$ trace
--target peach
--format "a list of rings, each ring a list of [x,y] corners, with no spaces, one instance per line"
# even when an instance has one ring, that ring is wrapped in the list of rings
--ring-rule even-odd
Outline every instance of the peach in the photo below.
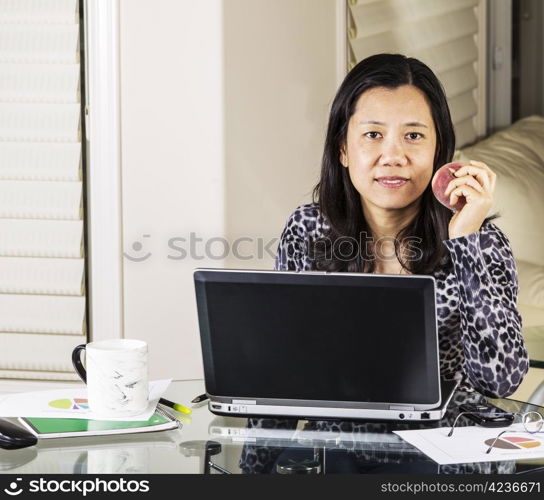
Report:
[[[450,205],[450,196],[444,194],[445,191],[450,182],[456,177],[450,169],[456,171],[461,168],[464,164],[453,162],[444,165],[437,170],[434,175],[432,181],[432,189],[434,194],[438,201],[451,210],[456,212],[462,209],[466,202],[466,200],[464,196],[459,197],[458,201],[454,206]]]

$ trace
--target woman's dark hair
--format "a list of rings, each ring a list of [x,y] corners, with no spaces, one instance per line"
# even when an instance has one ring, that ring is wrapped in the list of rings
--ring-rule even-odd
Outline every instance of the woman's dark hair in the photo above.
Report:
[[[418,60],[398,54],[377,54],[362,60],[349,72],[338,90],[331,107],[324,149],[320,179],[313,191],[313,202],[318,201],[321,215],[330,226],[324,237],[309,244],[309,254],[318,270],[358,272],[372,272],[376,269],[372,250],[362,248],[361,235],[373,236],[364,216],[360,196],[351,181],[348,170],[340,162],[340,150],[347,141],[348,123],[355,110],[356,103],[363,92],[376,87],[394,89],[403,85],[412,85],[423,92],[430,107],[436,130],[436,149],[434,158],[433,173],[441,166],[452,160],[455,148],[455,135],[450,113],[443,87],[430,68]],[[449,253],[441,241],[448,239],[448,227],[452,212],[435,199],[429,182],[422,196],[419,212],[412,222],[400,230],[395,239],[395,253],[402,266],[414,274],[432,274],[435,269],[450,262]],[[417,258],[406,260],[402,257],[399,242],[408,237],[417,239]],[[347,253],[341,242],[349,243]],[[497,217],[492,215],[485,222]]]

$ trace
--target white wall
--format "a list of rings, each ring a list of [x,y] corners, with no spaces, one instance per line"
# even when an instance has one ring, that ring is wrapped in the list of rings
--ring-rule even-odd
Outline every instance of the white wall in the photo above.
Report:
[[[125,337],[146,339],[150,344],[150,378],[201,378],[202,372],[192,273],[194,267],[273,267],[272,257],[265,256],[247,261],[228,257],[223,260],[186,258],[182,260],[167,259],[169,255],[179,257],[180,253],[169,248],[168,241],[174,237],[186,237],[193,231],[203,240],[196,248],[202,255],[205,242],[213,237],[227,237],[230,242],[243,235],[268,241],[279,235],[292,208],[307,201],[318,174],[328,108],[336,89],[336,0],[121,0],[121,74],[123,227],[125,252],[133,257],[150,257],[137,263],[125,257],[124,268]],[[245,255],[256,254],[257,244],[247,243],[239,248]],[[217,256],[222,252],[222,246],[215,242],[210,251]]]
[[[279,237],[288,216],[295,207],[310,200],[310,193],[318,178],[328,112],[335,92],[336,80],[335,0],[226,0],[224,16],[225,106],[225,141],[226,151],[225,218],[227,235],[230,241],[245,236],[269,242]],[[263,252],[261,259],[257,244],[253,244],[254,259],[243,261],[231,255],[227,262],[229,267],[273,268],[272,259]],[[242,248],[245,256],[251,246],[248,242]],[[270,247],[276,250],[277,242]]]
[[[195,2],[191,0],[121,0],[121,78],[123,225],[125,251],[135,256],[151,255],[146,261],[134,262],[124,258],[124,285],[125,337],[145,339],[150,343],[150,374],[152,378],[164,377],[191,378],[200,374],[199,342],[196,334],[191,275],[195,262],[170,260],[166,256],[179,254],[168,248],[168,239],[196,231],[202,234],[223,234],[223,87],[221,71],[221,0],[210,0]],[[133,242],[143,242],[143,248],[138,252],[131,248]]]

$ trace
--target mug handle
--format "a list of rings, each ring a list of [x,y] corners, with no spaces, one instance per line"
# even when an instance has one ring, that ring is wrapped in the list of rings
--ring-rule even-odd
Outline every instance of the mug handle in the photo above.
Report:
[[[86,346],[87,345],[83,344],[75,347],[72,353],[72,361],[74,368],[76,372],[86,385],[87,381],[87,376],[86,371],[81,361],[80,355],[81,351],[85,350]]]

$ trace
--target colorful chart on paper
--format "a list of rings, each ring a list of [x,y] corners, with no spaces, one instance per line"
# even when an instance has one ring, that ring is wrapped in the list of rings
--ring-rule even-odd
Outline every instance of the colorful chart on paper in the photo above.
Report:
[[[49,402],[48,405],[53,408],[63,410],[88,410],[89,408],[87,399],[79,398],[68,399],[67,397],[62,399],[57,399]]]
[[[538,447],[541,446],[541,442],[535,439],[528,437],[503,436],[498,439],[493,447],[502,449],[519,450]],[[484,441],[487,446],[491,446],[495,439],[489,439]]]

